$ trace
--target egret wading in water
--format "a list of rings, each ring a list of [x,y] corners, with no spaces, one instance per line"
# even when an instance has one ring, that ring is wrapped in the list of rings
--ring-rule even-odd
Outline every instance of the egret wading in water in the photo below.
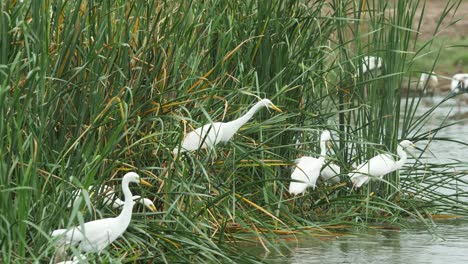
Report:
[[[438,79],[436,73],[432,72],[430,74],[428,73],[422,73],[418,84],[419,89],[423,90],[424,91],[424,95],[427,95],[431,97],[433,96],[436,88],[438,84]]]
[[[458,73],[460,74],[456,74],[452,77],[451,86],[451,90],[453,93],[468,92],[468,74],[466,73]]]
[[[264,107],[270,108],[279,112],[283,112],[268,99],[263,99],[258,102],[245,114],[239,118],[229,122],[216,122],[202,126],[187,134],[180,145],[180,152],[197,150],[203,148],[214,148],[215,145],[221,142],[228,142],[241,127],[250,120],[257,111]],[[176,154],[179,152],[179,148],[175,148],[172,153]]]
[[[123,206],[125,202],[115,196],[115,190],[111,187],[107,185],[104,185],[99,188],[97,193],[104,196],[103,201],[103,206],[112,206],[115,210]],[[154,204],[151,200],[146,198],[142,198],[138,195],[133,195],[132,200],[139,203],[144,206],[151,211],[156,212],[157,210]],[[69,208],[73,206],[73,204],[79,202],[81,193],[81,190],[75,190],[72,194],[73,198],[74,197],[73,201],[74,202],[70,201],[67,206]],[[94,187],[89,185],[88,191],[91,192]]]
[[[468,101],[468,97],[467,94],[460,94],[458,93],[467,93],[468,91],[468,74],[466,73],[458,73],[460,74],[456,74],[452,77],[451,86],[451,93],[455,94],[459,94],[459,95],[456,96],[457,105],[458,109],[458,113],[461,113],[461,104]]]
[[[315,189],[316,183],[325,160],[326,152],[326,142],[331,139],[331,135],[328,130],[324,130],[321,134],[320,141],[320,149],[321,153],[319,158],[307,157],[303,157],[296,160],[296,167],[291,175],[291,179],[296,181],[291,182],[289,188],[289,193],[296,195],[303,193],[309,186]]]
[[[358,188],[362,186],[363,184],[368,183],[371,177],[380,177],[381,180],[384,175],[388,174],[397,170],[401,169],[407,160],[407,154],[406,152],[407,148],[411,146],[414,147],[414,144],[408,140],[404,140],[398,144],[397,149],[397,153],[400,159],[396,162],[390,153],[380,154],[374,157],[358,166],[356,170],[348,174],[354,187]]]
[[[134,203],[132,194],[129,188],[129,183],[141,183],[148,186],[151,186],[151,184],[140,178],[138,174],[134,172],[130,172],[125,174],[122,180],[122,188],[125,198],[123,208],[119,216],[112,218],[106,218],[89,222],[83,224],[69,229],[60,229],[52,231],[52,237],[57,237],[57,245],[63,247],[66,245],[78,246],[81,251],[88,252],[100,252],[124,233],[128,226],[131,220],[133,207]]]

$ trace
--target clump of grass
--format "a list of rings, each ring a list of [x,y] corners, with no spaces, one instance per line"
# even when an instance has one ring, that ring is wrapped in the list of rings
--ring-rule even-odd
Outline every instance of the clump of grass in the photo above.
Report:
[[[467,185],[461,176],[439,177],[448,174],[428,167],[415,159],[400,173],[391,174],[387,183],[374,184],[360,192],[351,192],[343,185],[318,188],[295,200],[286,193],[290,172],[288,166],[297,156],[318,154],[318,134],[325,128],[335,130],[337,143],[331,158],[348,172],[353,161],[363,161],[383,149],[393,151],[399,138],[429,139],[426,134],[410,129],[428,118],[415,119],[413,114],[420,99],[407,97],[402,108],[401,85],[415,55],[409,51],[413,42],[413,20],[419,2],[397,1],[391,6],[385,1],[257,1],[181,1],[118,1],[56,1],[9,2],[1,3],[0,30],[0,174],[0,247],[3,261],[48,261],[53,258],[54,248],[49,236],[50,230],[115,214],[88,201],[88,210],[66,209],[75,188],[110,183],[131,169],[155,183],[155,189],[136,191],[155,200],[161,212],[136,214],[127,233],[95,261],[214,262],[257,262],[255,257],[241,254],[231,242],[244,239],[234,230],[252,233],[261,244],[270,249],[278,247],[272,238],[298,229],[321,230],[325,225],[377,221],[397,221],[408,215],[423,220],[423,215],[443,211],[466,215],[466,203],[460,198],[464,193],[444,195],[435,190],[435,186]],[[204,150],[174,158],[171,152],[187,131],[211,121],[231,120],[240,116],[259,97],[268,97],[287,112],[278,116],[263,110],[240,131],[233,141],[212,151]],[[364,55],[380,55],[385,63],[381,76],[355,76]],[[349,186],[347,176],[343,174],[340,179]]]

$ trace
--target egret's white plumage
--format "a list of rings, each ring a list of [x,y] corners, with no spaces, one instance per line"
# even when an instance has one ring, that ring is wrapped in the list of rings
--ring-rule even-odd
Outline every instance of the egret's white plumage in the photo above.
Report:
[[[336,183],[340,183],[340,181],[339,177],[335,177],[341,173],[340,167],[336,164],[332,163],[330,163],[325,166],[322,169],[319,176],[321,180],[326,181],[331,180],[335,182]]]
[[[373,71],[377,69],[381,69],[382,67],[382,60],[380,57],[372,56],[366,56],[363,58],[362,67],[362,74],[364,74],[367,72]]]
[[[331,140],[331,136],[330,131],[326,130],[322,132],[320,139],[320,147],[321,153],[319,158],[305,157],[296,160],[296,167],[293,172],[291,176],[292,180],[296,181],[291,182],[289,188],[289,193],[297,195],[305,191],[307,187],[311,187],[315,189],[316,183],[325,160],[326,152],[326,141]]]
[[[438,84],[438,80],[437,75],[433,72],[431,73],[422,73],[418,84],[419,87],[422,91],[425,87],[424,93],[432,96]]]
[[[240,128],[242,126],[251,119],[256,112],[262,108],[265,107],[271,108],[280,112],[282,111],[277,107],[268,99],[263,99],[257,103],[245,114],[239,118],[229,122],[216,122],[202,126],[187,134],[183,140],[180,147],[180,152],[191,151],[201,148],[213,148],[217,143],[229,141]],[[176,154],[179,152],[179,148],[175,148],[172,153]]]
[[[466,73],[459,73],[461,74],[456,74],[452,77],[451,86],[451,91],[455,93],[463,92],[468,90],[468,74]]]
[[[148,182],[140,179],[139,175],[134,172],[129,172],[122,178],[122,189],[124,194],[125,200],[122,210],[118,217],[110,218],[106,218],[85,223],[79,226],[73,227],[69,229],[60,229],[52,231],[52,237],[58,237],[57,245],[61,246],[65,245],[78,245],[80,250],[86,252],[99,252],[123,234],[127,228],[131,220],[133,206],[134,202],[132,198],[132,194],[129,188],[129,183],[139,183],[141,182],[146,185],[151,186]]]
[[[115,190],[111,187],[107,185],[102,185],[98,190],[98,195],[103,195],[103,206],[111,206],[116,209],[120,208],[124,205],[124,201],[115,196]],[[141,199],[142,196],[136,195],[132,197],[132,201],[136,201],[151,211],[156,212],[157,210],[154,204],[150,199],[144,198]],[[73,200],[74,201],[70,201],[67,206],[69,209],[75,203],[79,201],[81,193],[81,190],[76,190],[72,192]],[[94,187],[92,185],[87,189],[90,193]]]
[[[398,144],[397,149],[397,153],[400,159],[397,161],[395,161],[391,154],[387,153],[378,155],[372,158],[368,161],[363,163],[357,167],[357,169],[349,174],[354,187],[359,188],[364,184],[369,182],[370,177],[378,177],[383,178],[383,176],[394,171],[398,170],[406,163],[407,159],[407,155],[406,150],[409,146],[413,146],[412,142],[408,140],[404,140]]]

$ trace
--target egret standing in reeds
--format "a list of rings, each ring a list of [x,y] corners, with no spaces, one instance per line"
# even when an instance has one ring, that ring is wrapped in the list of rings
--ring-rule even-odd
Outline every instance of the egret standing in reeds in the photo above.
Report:
[[[115,209],[122,207],[124,205],[124,201],[115,196],[115,192],[113,188],[107,185],[102,185],[98,190],[98,195],[104,195],[103,201],[103,205],[107,206],[111,205]],[[144,206],[151,211],[156,212],[157,210],[154,204],[150,199],[146,198],[142,198],[138,195],[133,195],[132,200],[137,202]],[[72,207],[72,204],[78,202],[81,194],[81,190],[75,190],[72,194],[74,202],[70,201],[67,206],[68,208]],[[91,184],[88,189],[89,192],[94,188]]]
[[[372,72],[381,70],[382,66],[382,60],[380,57],[374,56],[365,56],[363,59],[362,65],[362,69],[361,73],[364,74],[369,73],[367,72]]]
[[[183,140],[179,148],[175,148],[173,151],[174,154],[181,152],[197,150],[203,148],[214,148],[215,145],[221,142],[228,142],[241,127],[250,120],[257,111],[264,107],[271,108],[279,112],[283,112],[279,108],[272,103],[269,99],[263,99],[257,103],[245,114],[239,118],[229,122],[216,122],[202,126],[187,134]]]
[[[363,77],[364,76],[369,75],[374,78],[380,75],[381,74],[382,64],[382,60],[380,57],[374,56],[366,56],[362,59],[361,72],[358,71],[355,75],[357,78],[361,73]],[[368,97],[367,84],[365,84],[364,87],[364,99],[366,99],[366,101]]]
[[[294,181],[290,183],[289,189],[289,193],[296,195],[303,193],[309,186],[315,189],[316,183],[325,160],[326,152],[326,142],[331,139],[331,135],[328,130],[324,130],[321,135],[320,140],[320,149],[321,153],[319,158],[307,157],[303,157],[296,160],[296,167],[292,173],[291,177]]]
[[[371,177],[380,177],[381,180],[384,175],[400,169],[406,163],[407,159],[407,154],[406,152],[407,148],[411,146],[414,147],[414,144],[408,140],[404,140],[398,144],[397,149],[397,153],[400,159],[396,162],[390,153],[380,154],[374,157],[358,166],[356,170],[348,174],[354,187],[359,189],[363,184],[368,183]]]
[[[333,181],[336,183],[340,183],[340,179],[338,176],[341,172],[340,167],[336,164],[332,163],[328,163],[330,164],[324,166],[322,169],[320,173],[319,180],[326,181],[332,180]]]
[[[133,182],[139,184],[140,182],[148,186],[151,186],[151,184],[140,178],[138,174],[134,172],[130,172],[125,174],[122,180],[122,188],[125,198],[123,208],[119,216],[112,218],[106,218],[85,223],[79,226],[73,227],[69,229],[60,229],[52,231],[52,237],[58,237],[57,245],[64,249],[64,245],[78,245],[80,250],[86,252],[100,252],[107,246],[123,234],[127,228],[131,220],[133,207],[134,203],[132,194],[129,188],[129,183]]]

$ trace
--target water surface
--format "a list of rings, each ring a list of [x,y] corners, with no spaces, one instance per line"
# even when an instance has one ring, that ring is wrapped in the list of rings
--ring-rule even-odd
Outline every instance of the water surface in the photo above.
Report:
[[[319,263],[406,263],[468,263],[468,222],[456,220],[437,223],[436,230],[440,237],[435,237],[429,233],[425,227],[416,225],[400,230],[385,230],[372,228],[357,230],[350,230],[353,234],[322,241],[302,235],[288,240],[282,248],[282,252],[260,253],[262,249],[257,247],[258,255],[263,255],[265,263],[287,263],[296,264]]]

